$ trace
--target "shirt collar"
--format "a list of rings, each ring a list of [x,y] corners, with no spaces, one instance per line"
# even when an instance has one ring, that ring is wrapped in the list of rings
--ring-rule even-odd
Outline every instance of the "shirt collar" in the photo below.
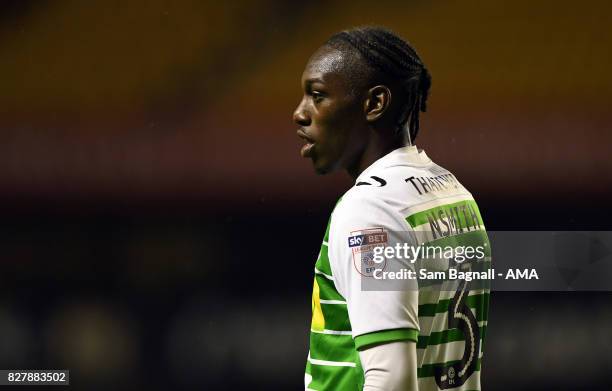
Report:
[[[357,182],[368,176],[369,173],[377,169],[401,165],[413,165],[421,166],[430,163],[431,159],[426,154],[424,150],[419,150],[415,145],[411,145],[399,148],[392,151],[377,160],[364,170],[358,177],[356,181]]]

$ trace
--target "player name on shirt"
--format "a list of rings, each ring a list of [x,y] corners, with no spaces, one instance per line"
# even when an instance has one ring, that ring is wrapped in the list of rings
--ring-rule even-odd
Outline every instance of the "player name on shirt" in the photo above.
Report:
[[[411,183],[417,191],[419,195],[425,194],[434,191],[445,190],[451,188],[451,187],[456,189],[460,186],[457,180],[451,173],[445,173],[440,175],[434,176],[417,176],[419,177],[411,176],[404,181]]]

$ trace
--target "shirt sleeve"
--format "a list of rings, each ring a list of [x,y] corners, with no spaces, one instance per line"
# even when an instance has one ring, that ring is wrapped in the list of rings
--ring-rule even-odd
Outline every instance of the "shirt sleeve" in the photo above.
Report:
[[[362,364],[364,372],[364,384],[363,391],[402,391],[417,390],[417,365],[416,344],[410,341],[396,341],[380,345],[376,345],[359,351],[360,360]]]
[[[398,244],[414,243],[414,235],[401,216],[381,200],[353,197],[341,201],[333,212],[329,239],[330,263],[337,291],[346,299],[353,336],[357,349],[388,342],[404,340],[418,341],[418,287],[415,279],[375,281],[371,266],[388,271],[415,270],[410,262],[393,256],[385,258],[382,264],[372,264],[373,247],[394,247]]]

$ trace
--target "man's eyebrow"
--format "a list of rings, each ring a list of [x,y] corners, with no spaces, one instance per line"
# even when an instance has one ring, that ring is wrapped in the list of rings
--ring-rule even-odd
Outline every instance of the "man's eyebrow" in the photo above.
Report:
[[[308,85],[315,83],[315,82],[324,83],[323,79],[319,78],[310,78],[305,80],[305,84]]]

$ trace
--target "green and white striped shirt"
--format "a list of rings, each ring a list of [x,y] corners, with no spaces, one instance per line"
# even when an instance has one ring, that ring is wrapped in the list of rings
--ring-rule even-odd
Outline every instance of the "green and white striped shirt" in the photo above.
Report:
[[[403,340],[415,341],[417,350],[417,370],[419,390],[479,390],[483,342],[486,332],[490,290],[487,284],[473,285],[459,280],[439,285],[413,281],[408,289],[364,290],[364,272],[359,250],[365,248],[358,242],[367,236],[383,238],[390,246],[392,233],[404,236],[403,240],[413,245],[430,246],[485,246],[483,264],[490,265],[491,260],[486,231],[477,205],[471,195],[450,172],[432,162],[424,152],[412,146],[398,149],[381,158],[365,170],[337,204],[329,221],[315,266],[310,343],[305,380],[306,390],[354,391],[363,389],[364,375],[357,350],[375,344]],[[438,270],[448,270],[450,261],[444,258]]]

